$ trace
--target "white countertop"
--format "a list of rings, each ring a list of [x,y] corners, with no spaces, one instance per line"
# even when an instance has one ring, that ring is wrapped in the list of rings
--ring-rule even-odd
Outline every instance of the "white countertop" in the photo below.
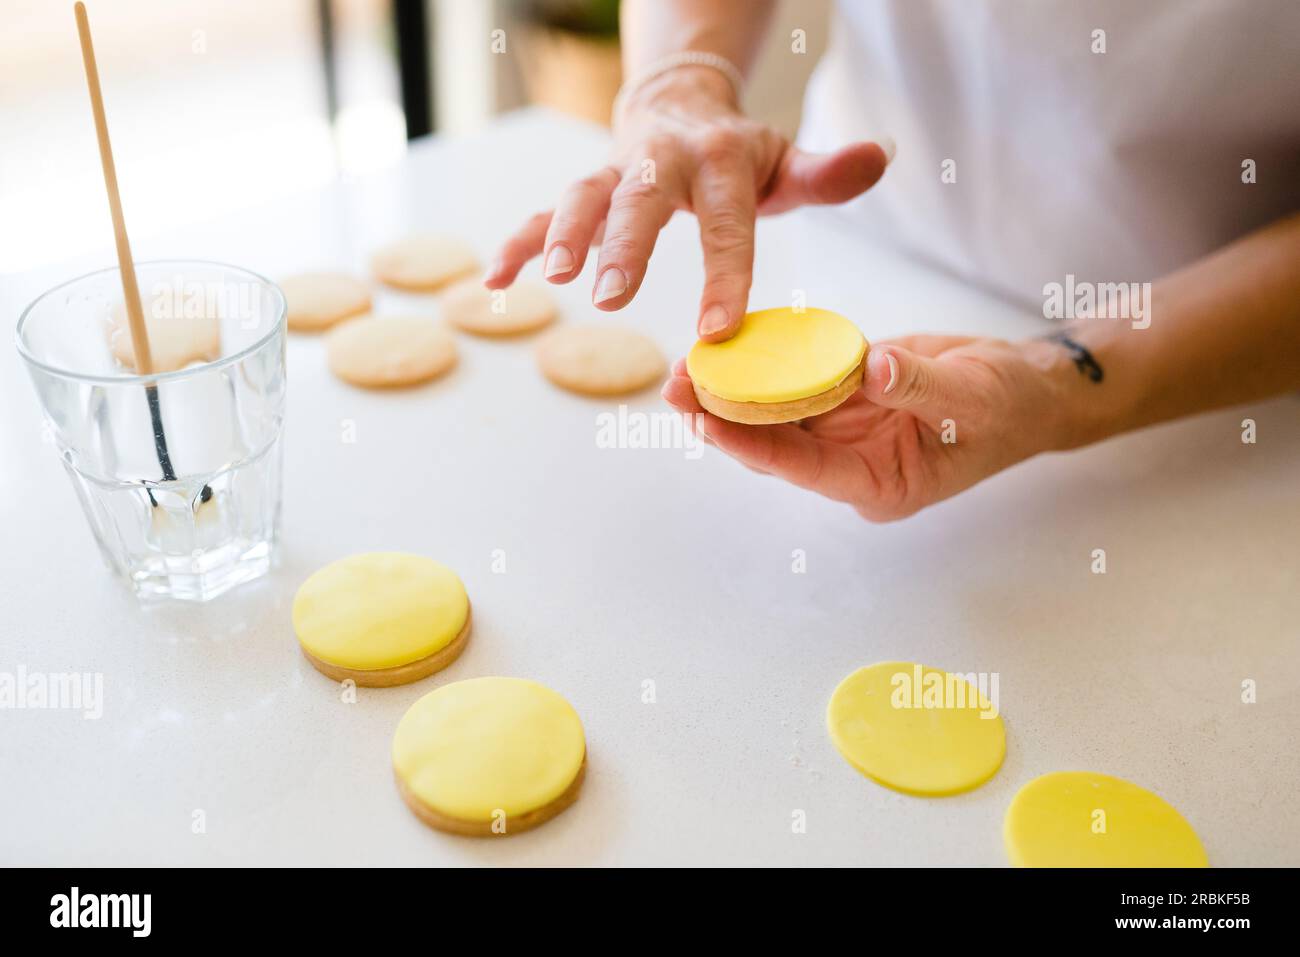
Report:
[[[597,449],[596,413],[617,406],[559,392],[535,371],[531,342],[462,341],[461,366],[444,380],[400,395],[358,392],[328,375],[319,339],[291,339],[282,566],[209,605],[143,606],[105,570],[52,447],[43,443],[36,399],[9,339],[0,354],[0,672],[103,672],[104,716],[94,721],[70,711],[0,710],[0,864],[1003,864],[1001,818],[1015,790],[1039,773],[1083,768],[1119,775],[1163,795],[1194,824],[1214,865],[1300,864],[1300,587],[1300,401],[1293,397],[1158,428],[1068,455],[1037,458],[904,522],[874,527],[841,506],[752,473],[712,450],[692,461],[680,450]],[[505,233],[604,157],[602,133],[543,113],[522,113],[471,140],[421,143],[396,170],[135,246],[137,258],[213,258],[278,277],[303,267],[363,267],[370,249],[411,229],[463,234],[487,257]],[[492,674],[529,676],[562,692],[583,717],[590,767],[579,803],[540,830],[503,839],[462,839],[427,830],[403,805],[390,778],[390,735],[408,704],[445,681]],[[475,631],[465,655],[443,673],[404,688],[359,691],[354,705],[301,657],[288,616],[294,589],[315,568],[349,553],[375,549],[421,551],[458,569],[474,601]],[[836,682],[859,664],[909,659],[960,672],[997,672],[1008,743],[1005,765],[988,785],[956,798],[920,799],[894,793],[861,776],[835,753],[822,715]],[[855,319],[871,339],[920,330],[1029,336],[1048,323],[845,233],[824,210],[762,222],[752,305],[787,304],[793,288]],[[652,334],[673,357],[690,346],[702,272],[693,219],[677,217],[664,234],[637,302],[612,319],[589,306],[589,280],[556,290],[568,319],[629,323]],[[103,256],[0,281],[6,328],[24,303],[55,281],[112,261]],[[628,402],[636,410],[665,409],[653,388]],[[1258,420],[1258,444],[1240,443],[1241,418]],[[1107,549],[1108,574],[1091,574],[1092,549]],[[380,303],[411,308],[423,300],[384,293]],[[1242,680],[1257,681],[1257,704],[1241,703]],[[807,573],[791,573],[793,550],[806,552]],[[791,833],[794,810],[806,811],[807,833]],[[506,573],[492,573],[493,550],[505,551]],[[642,703],[644,680],[654,680],[657,703]],[[343,419],[355,422],[356,443],[342,442]]]

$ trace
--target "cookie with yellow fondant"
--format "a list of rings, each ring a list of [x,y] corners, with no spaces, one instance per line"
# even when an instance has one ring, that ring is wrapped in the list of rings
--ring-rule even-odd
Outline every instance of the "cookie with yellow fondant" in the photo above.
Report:
[[[862,385],[869,342],[851,321],[832,311],[812,308],[796,309],[785,307],[747,313],[735,337],[719,343],[697,342],[688,353],[687,368],[698,401],[705,410],[727,420],[749,424],[773,424],[794,421],[829,411],[843,402]]]
[[[393,738],[392,757],[398,788],[405,802],[424,823],[439,830],[470,836],[505,835],[531,829],[555,816],[576,801],[586,768],[585,736],[580,718],[566,699],[535,681],[511,677],[483,677],[446,684],[416,701],[400,721]]]
[[[297,591],[292,610],[293,625],[304,654],[316,669],[337,681],[351,679],[359,686],[384,687],[414,682],[447,666],[459,656],[468,641],[471,625],[470,601],[459,577],[450,568],[424,556],[401,553],[364,553],[338,560],[312,574]]]

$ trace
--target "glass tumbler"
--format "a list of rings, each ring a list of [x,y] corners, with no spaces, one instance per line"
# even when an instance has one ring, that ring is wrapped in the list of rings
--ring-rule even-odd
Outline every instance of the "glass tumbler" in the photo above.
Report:
[[[201,261],[155,261],[135,265],[154,363],[152,375],[136,375],[119,271],[115,267],[83,276],[51,289],[28,306],[18,322],[17,343],[35,386],[45,421],[105,561],[143,597],[206,601],[269,570],[275,555],[281,507],[282,428],[285,405],[285,301],[278,287],[260,276],[233,266]]]

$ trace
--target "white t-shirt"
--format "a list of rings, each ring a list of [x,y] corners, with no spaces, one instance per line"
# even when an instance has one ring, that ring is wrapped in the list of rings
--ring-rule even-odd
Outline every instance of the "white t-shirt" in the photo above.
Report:
[[[881,0],[840,0],[831,29],[829,48],[809,84],[799,142],[806,150],[829,151],[852,141],[890,134],[897,141],[897,159],[877,186],[841,211],[863,227],[1008,297],[1042,304],[1043,286],[1073,276],[1095,283],[1150,281],[1300,207],[1300,0]]]

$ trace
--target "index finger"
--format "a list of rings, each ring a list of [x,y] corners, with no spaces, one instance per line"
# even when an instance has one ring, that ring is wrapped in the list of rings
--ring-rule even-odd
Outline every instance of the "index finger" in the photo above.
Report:
[[[692,204],[699,223],[705,270],[705,279],[697,327],[700,338],[712,342],[726,340],[736,333],[745,312],[752,278],[756,208],[756,192],[751,175],[738,159],[712,163],[701,168],[692,187]]]

